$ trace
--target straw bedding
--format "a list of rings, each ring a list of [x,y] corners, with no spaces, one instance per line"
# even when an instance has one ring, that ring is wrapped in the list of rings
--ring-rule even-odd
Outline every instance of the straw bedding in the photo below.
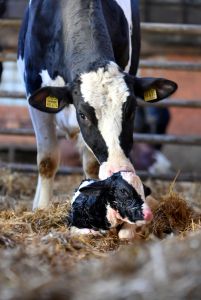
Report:
[[[127,299],[127,297],[139,295],[138,299],[154,299],[156,289],[151,290],[152,285],[158,289],[158,293],[169,293],[168,285],[173,279],[176,285],[175,272],[180,273],[179,278],[183,280],[183,290],[175,287],[172,295],[180,296],[180,292],[187,295],[193,286],[196,294],[196,288],[200,284],[201,270],[198,271],[196,262],[201,259],[198,249],[201,242],[200,232],[201,228],[200,221],[200,184],[177,184],[173,187],[169,183],[155,182],[149,182],[157,202],[153,207],[154,219],[152,223],[138,232],[138,236],[135,242],[119,241],[115,230],[107,233],[103,236],[71,236],[66,220],[70,205],[70,199],[75,188],[81,180],[80,176],[57,177],[55,186],[56,192],[52,206],[46,211],[39,210],[34,213],[30,211],[36,180],[36,175],[12,173],[1,169],[0,174],[0,299]],[[186,272],[190,272],[194,282],[188,282],[189,290],[185,284]],[[188,271],[187,269],[185,259],[188,260]],[[151,275],[156,272],[155,277]]]

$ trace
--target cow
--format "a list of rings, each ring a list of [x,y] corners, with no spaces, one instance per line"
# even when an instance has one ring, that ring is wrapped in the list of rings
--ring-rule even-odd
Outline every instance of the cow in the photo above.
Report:
[[[100,179],[104,179],[119,171],[128,171],[135,172],[134,167],[130,161],[129,154],[133,144],[133,128],[136,105],[136,96],[151,103],[159,101],[175,92],[178,85],[173,81],[162,78],[140,78],[136,76],[139,61],[140,49],[140,28],[138,0],[30,0],[24,18],[19,36],[18,57],[18,64],[25,83],[27,97],[29,104],[29,109],[37,141],[37,161],[39,173],[37,188],[33,204],[33,209],[39,208],[44,209],[49,205],[52,194],[53,180],[59,164],[59,153],[56,132],[56,125],[72,136],[79,128],[80,132],[79,140],[82,144],[83,160],[83,168],[87,178],[94,178],[98,175]]]

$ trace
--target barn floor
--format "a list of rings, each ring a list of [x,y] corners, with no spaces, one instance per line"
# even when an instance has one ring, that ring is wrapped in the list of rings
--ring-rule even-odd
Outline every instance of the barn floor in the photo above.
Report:
[[[200,193],[201,185],[194,183],[176,183],[173,188],[170,183],[156,182],[147,182],[157,199],[164,203],[172,202],[172,215],[163,205],[155,214],[155,219],[159,229],[168,225],[176,234],[161,240],[153,234],[153,228],[143,235],[139,233],[138,238],[134,243],[122,242],[118,240],[116,232],[111,232],[103,237],[72,237],[64,222],[69,208],[69,201],[74,189],[80,182],[81,176],[62,176],[56,178],[54,204],[47,212],[38,211],[34,213],[30,212],[32,198],[36,181],[36,175],[13,173],[1,169],[0,174],[0,299],[4,300],[11,299],[46,299],[50,300],[71,299],[155,299],[170,299],[173,295],[175,299],[200,299],[201,281],[201,231],[200,220],[201,204]],[[193,213],[183,199],[187,201],[194,209]],[[162,223],[157,223],[163,214]],[[184,205],[182,210],[178,203]],[[178,220],[183,220],[182,224]]]

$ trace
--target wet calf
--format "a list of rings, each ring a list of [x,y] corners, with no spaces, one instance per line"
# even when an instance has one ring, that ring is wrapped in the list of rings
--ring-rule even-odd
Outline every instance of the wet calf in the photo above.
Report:
[[[131,224],[143,224],[152,219],[152,213],[145,201],[145,197],[150,194],[150,189],[144,186],[144,197],[138,190],[134,183],[137,176],[130,172],[119,172],[114,174],[110,177],[104,180],[99,181],[91,180],[84,180],[79,187],[72,200],[72,207],[69,219],[70,225],[84,230],[79,231],[78,233],[89,233],[93,231],[106,230],[116,227],[125,222]]]

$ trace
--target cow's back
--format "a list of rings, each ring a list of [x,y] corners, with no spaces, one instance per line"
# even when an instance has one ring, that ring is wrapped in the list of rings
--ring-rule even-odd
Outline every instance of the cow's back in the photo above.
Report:
[[[139,61],[140,45],[140,30],[139,9],[138,0],[102,0],[102,3],[105,19],[107,23],[108,29],[112,42],[115,58],[118,65],[124,70],[133,75],[136,75]]]
[[[63,31],[61,12],[59,5],[60,1],[48,0],[43,1],[39,0],[34,0],[28,7],[25,15],[19,38],[18,55],[18,59],[23,60],[25,65],[25,82],[28,95],[31,94],[36,90],[40,88],[42,84],[42,80],[40,74],[42,70],[47,70],[50,77],[54,80],[60,73],[67,83],[67,76],[65,73],[65,68],[63,67],[65,63],[63,36],[62,29]]]
[[[42,0],[33,0],[29,6],[26,12],[20,35],[18,57],[25,62],[26,77],[25,81],[27,93],[31,94],[36,90],[40,88],[43,83],[40,74],[42,70],[47,70],[50,78],[55,79],[58,75],[63,78],[65,84],[71,79],[70,72],[71,67],[67,58],[69,54],[65,52],[67,48],[65,45],[66,41],[63,37],[68,36],[69,25],[67,28],[68,20],[68,14],[73,15],[68,10],[69,0]],[[128,19],[125,13],[117,2],[121,2],[121,0],[114,1],[108,0],[102,0],[103,12],[106,24],[111,40],[116,62],[124,70],[131,59],[130,66],[131,73],[135,74],[138,63],[139,55],[139,44],[137,41],[139,37],[138,29],[133,36],[136,42],[132,43],[132,51],[136,55],[130,59],[130,41]],[[138,14],[137,5],[137,0],[132,0],[129,6],[133,8],[133,16]],[[61,5],[65,10],[66,19],[64,21],[64,15],[61,11]],[[137,26],[132,22],[132,25],[136,31]],[[68,41],[68,47],[70,42],[72,41]],[[131,0],[125,0],[127,2]]]

